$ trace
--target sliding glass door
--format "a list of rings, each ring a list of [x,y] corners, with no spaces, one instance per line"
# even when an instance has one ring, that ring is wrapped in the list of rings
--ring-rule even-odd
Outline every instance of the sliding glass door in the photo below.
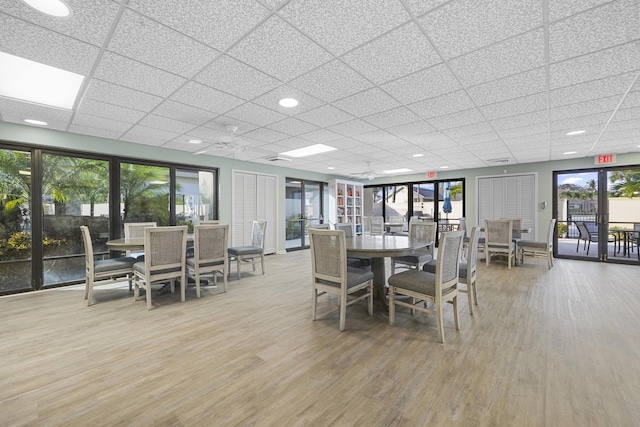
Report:
[[[554,172],[555,190],[554,214],[557,219],[556,255],[560,257],[608,262],[627,263],[640,263],[640,256],[638,252],[638,245],[640,238],[640,168],[611,168],[607,169],[592,169]]]
[[[322,183],[291,178],[286,178],[286,212],[285,216],[286,244],[286,250],[297,250],[309,247],[307,228],[319,224],[323,224],[326,216],[326,211],[325,194],[327,194],[326,184]]]

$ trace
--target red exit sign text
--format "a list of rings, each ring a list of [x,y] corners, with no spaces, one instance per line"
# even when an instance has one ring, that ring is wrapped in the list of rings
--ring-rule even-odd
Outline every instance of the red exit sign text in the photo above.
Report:
[[[614,164],[616,163],[616,155],[614,154],[601,154],[603,155],[599,155],[595,156],[594,161],[595,159],[595,165],[599,165]]]
[[[434,171],[428,171],[427,174],[427,179],[436,179],[436,172]]]

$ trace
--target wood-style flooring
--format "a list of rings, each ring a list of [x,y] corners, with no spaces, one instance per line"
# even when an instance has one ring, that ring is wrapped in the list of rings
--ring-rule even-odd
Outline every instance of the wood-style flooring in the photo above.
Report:
[[[188,288],[186,303],[180,303],[179,293],[154,296],[154,309],[147,312],[144,300],[134,302],[127,288],[96,288],[94,306],[86,307],[83,288],[77,286],[0,298],[0,426],[503,426],[640,426],[640,267],[555,259],[554,269],[548,271],[545,259],[528,259],[525,265],[507,270],[505,263],[494,262],[487,268],[480,262],[478,277],[479,306],[470,317],[465,294],[460,297],[460,332],[455,331],[451,306],[445,308],[445,345],[439,343],[434,317],[398,310],[395,327],[388,326],[388,312],[377,302],[373,318],[366,315],[366,302],[348,308],[346,330],[338,332],[337,299],[323,296],[319,305],[320,320],[311,321],[310,256],[308,250],[266,257],[266,276],[245,271],[238,282],[233,269],[226,295],[219,288],[203,287],[202,298],[196,300],[194,288]]]

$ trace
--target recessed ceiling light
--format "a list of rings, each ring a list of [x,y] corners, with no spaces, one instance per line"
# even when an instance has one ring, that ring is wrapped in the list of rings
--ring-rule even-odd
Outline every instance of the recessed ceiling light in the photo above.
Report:
[[[406,168],[402,168],[398,169],[388,170],[382,171],[382,173],[387,174],[394,174],[407,172],[411,172],[413,170]]]
[[[27,123],[35,125],[44,126],[48,125],[48,123],[43,121],[32,119],[24,119],[23,121]]]
[[[423,154],[417,153],[419,154],[413,154],[415,155],[411,156],[415,158],[422,157],[425,155]]]
[[[578,130],[574,131],[571,131],[566,133],[566,136],[570,136],[583,134],[586,133],[586,130]]]
[[[292,157],[302,157],[332,151],[338,149],[322,144],[316,144],[310,146],[298,149],[285,152],[279,154]]]
[[[198,144],[202,143],[202,140],[196,139],[190,139],[186,142],[193,144]]]
[[[0,75],[0,96],[16,99],[22,101],[30,102],[48,106],[71,110],[73,106],[85,76],[5,53],[0,52]]]
[[[299,103],[296,99],[290,98],[283,98],[279,100],[279,105],[286,108],[291,108],[296,107]]]
[[[447,169],[450,167],[448,166],[442,166],[439,168],[443,169]]]
[[[335,170],[335,167],[327,167],[328,170]]]
[[[575,154],[578,152],[574,151],[567,151],[569,152],[564,152],[563,155],[568,155]]]
[[[27,4],[37,10],[45,14],[56,17],[67,17],[71,15],[71,9],[64,1],[60,0],[22,0]]]

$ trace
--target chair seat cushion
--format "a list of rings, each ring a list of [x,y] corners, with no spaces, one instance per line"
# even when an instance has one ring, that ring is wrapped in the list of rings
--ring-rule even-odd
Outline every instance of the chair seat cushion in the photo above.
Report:
[[[413,254],[404,256],[392,257],[393,261],[396,262],[414,264],[427,262],[433,259],[432,253],[425,251],[416,250]]]
[[[524,240],[519,243],[519,247],[523,249],[538,249],[545,250],[547,247],[547,242],[541,241],[528,241]]]
[[[488,249],[491,250],[513,250],[515,247],[515,245],[512,241],[511,244],[500,244],[492,243],[488,244]]]
[[[114,258],[94,261],[94,273],[103,273],[107,272],[127,269],[131,269],[137,261],[134,257],[124,257],[120,258]]]
[[[169,268],[152,271],[154,275],[158,274],[162,274],[174,272],[180,272],[181,268],[179,267],[175,267],[177,268]],[[133,266],[133,270],[141,274],[146,274],[145,271],[145,262],[136,262]]]
[[[223,265],[225,261],[214,261],[216,262],[202,263],[200,264],[200,268],[214,266],[219,265]],[[191,268],[195,268],[196,262],[194,257],[187,257],[186,260],[186,266]]]
[[[239,246],[235,247],[229,247],[227,252],[231,255],[239,256],[246,255],[257,254],[261,254],[262,252],[262,248],[257,246]]]
[[[419,270],[410,270],[390,276],[388,280],[389,285],[397,288],[417,292],[428,296],[435,297],[435,288],[436,278],[435,274],[430,273]],[[445,290],[443,288],[443,295],[446,294],[454,288],[452,287]]]
[[[422,270],[429,273],[435,274],[436,272],[436,268],[437,260],[434,259],[424,264]],[[464,279],[467,277],[467,272],[468,268],[466,262],[463,262],[459,263],[459,278]]]
[[[363,283],[367,281],[372,280],[374,276],[372,271],[364,269],[353,267],[347,267],[347,287],[349,288]],[[328,285],[334,286],[339,288],[341,284],[334,282],[330,282],[325,280],[319,279],[318,282],[323,284]]]

